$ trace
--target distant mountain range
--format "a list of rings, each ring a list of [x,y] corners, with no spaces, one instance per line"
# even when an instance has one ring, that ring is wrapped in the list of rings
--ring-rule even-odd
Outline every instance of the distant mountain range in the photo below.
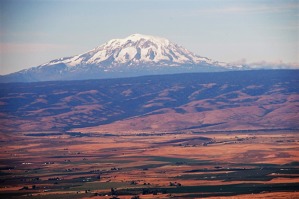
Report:
[[[28,82],[41,81],[64,80],[99,79],[106,78],[129,77],[145,75],[182,73],[191,72],[213,72],[248,69],[247,67],[240,65],[236,66],[199,56],[176,44],[171,42],[167,39],[158,37],[138,34],[133,34],[126,38],[122,39],[113,39],[100,46],[93,49],[85,53],[70,57],[56,59],[44,64],[17,72],[2,76],[0,76],[0,82]]]

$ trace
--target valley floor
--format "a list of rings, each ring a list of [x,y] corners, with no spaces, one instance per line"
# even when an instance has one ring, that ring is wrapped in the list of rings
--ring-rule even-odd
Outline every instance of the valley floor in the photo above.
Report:
[[[197,132],[193,131],[171,132],[133,132],[120,133],[115,132],[103,133],[55,132],[23,132],[8,134],[1,134],[0,177],[0,198],[7,198],[44,198],[48,199],[55,198],[111,198],[115,195],[120,198],[183,198],[299,198],[299,139],[298,132],[292,131],[281,131],[265,132],[259,131],[237,132]]]

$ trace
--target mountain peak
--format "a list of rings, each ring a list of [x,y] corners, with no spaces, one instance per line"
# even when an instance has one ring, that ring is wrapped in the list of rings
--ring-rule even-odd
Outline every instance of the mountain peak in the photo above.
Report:
[[[141,34],[137,33],[136,33],[134,34],[133,34],[125,38],[125,40],[130,40],[134,41],[143,40],[148,40],[157,42],[162,43],[169,43],[169,40],[168,39],[156,36],[148,35]]]
[[[159,41],[157,40],[164,41],[168,41],[168,39],[162,37],[150,35],[143,34],[137,33],[133,33],[135,34],[132,34],[128,36],[125,38],[111,39],[114,40],[128,40],[137,41],[142,39],[147,40],[154,40]]]
[[[213,61],[207,58],[194,54],[185,48],[174,43],[165,38],[154,36],[136,33],[122,39],[113,39],[85,53],[73,56],[56,59],[44,64],[23,71],[19,71],[11,76],[26,79],[32,79],[34,76],[34,81],[41,79],[43,80],[72,79],[105,78],[116,77],[126,77],[153,74],[161,74],[187,72],[222,71],[232,67],[224,63]]]
[[[113,39],[98,47],[88,52],[88,56],[87,57],[82,54],[78,58],[83,58],[84,63],[93,64],[97,64],[106,67],[104,66],[134,65],[147,64],[151,65],[156,64],[160,65],[177,66],[183,64],[198,64],[202,62],[208,63],[212,62],[209,59],[196,55],[184,48],[164,38],[155,36],[139,34],[137,33],[129,36],[123,39]],[[74,65],[73,60],[69,62],[69,61],[63,62],[70,66],[73,66],[77,64],[77,58],[76,60]]]
[[[132,34],[125,38],[128,39],[135,39],[133,38],[138,39],[149,39],[158,38],[162,38],[160,37],[151,35],[147,35],[138,33],[133,33],[135,34]]]
[[[120,46],[125,44],[125,48],[127,46],[133,46],[130,44],[136,44],[138,41],[139,47],[143,48],[144,47],[139,45],[141,44],[152,42],[151,43],[156,45],[153,46],[157,47],[157,45],[169,45],[170,41],[168,39],[156,36],[140,34],[138,33],[136,33],[122,39],[113,39],[100,46],[96,48],[96,50],[100,50],[102,47],[103,46],[108,45],[108,46],[112,45],[116,46]]]

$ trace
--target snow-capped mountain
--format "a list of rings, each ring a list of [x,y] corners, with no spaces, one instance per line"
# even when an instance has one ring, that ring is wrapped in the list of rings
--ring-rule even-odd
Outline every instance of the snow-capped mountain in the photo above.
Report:
[[[213,63],[210,59],[202,57],[196,55],[184,48],[173,43],[168,40],[163,38],[145,35],[138,34],[134,34],[124,39],[113,39],[102,45],[92,50],[82,54],[74,56],[51,61],[43,65],[48,65],[60,63],[63,63],[69,66],[86,65],[97,64],[100,66],[108,69],[114,66],[125,65],[132,65],[149,64],[154,65],[158,64],[162,65],[175,66],[183,64],[198,64],[202,62],[211,64]]]
[[[146,35],[134,34],[122,39],[113,39],[85,53],[70,57],[56,59],[42,65],[24,70],[1,77],[2,82],[5,81],[38,81],[61,80],[89,79],[96,78],[103,78],[126,77],[144,75],[188,72],[197,72],[220,71],[232,69],[238,69],[238,67],[232,66],[225,63],[214,61],[210,59],[196,55],[184,48],[164,38]]]

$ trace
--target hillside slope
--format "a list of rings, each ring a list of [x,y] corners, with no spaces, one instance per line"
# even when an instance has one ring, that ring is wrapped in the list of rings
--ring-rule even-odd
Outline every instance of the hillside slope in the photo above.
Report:
[[[75,128],[86,128],[77,131],[128,131],[132,130],[149,131],[168,131],[189,129],[205,131],[224,130],[273,129],[299,128],[298,122],[299,116],[299,70],[273,70],[271,71],[247,71],[212,73],[203,73],[151,76],[132,78],[97,80],[27,83],[18,83],[0,84],[0,130],[5,131],[28,131],[67,130]]]

